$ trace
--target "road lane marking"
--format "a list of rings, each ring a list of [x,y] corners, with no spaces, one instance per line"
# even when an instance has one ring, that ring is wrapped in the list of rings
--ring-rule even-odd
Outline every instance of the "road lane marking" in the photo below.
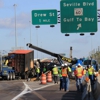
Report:
[[[45,88],[49,86],[55,85],[57,84],[51,84],[49,85],[48,85],[38,88],[32,90],[39,90]]]
[[[57,85],[55,84],[50,84],[45,86],[39,87],[41,88],[32,89],[24,82],[22,83],[25,85],[25,89],[19,94],[12,99],[12,100],[16,100],[20,97],[25,94],[30,93],[33,91],[34,93],[35,90],[39,90],[53,85]],[[35,93],[37,95],[41,98],[42,98],[40,95]],[[41,100],[47,100],[45,98]]]
[[[25,85],[25,89],[19,94],[12,99],[12,100],[16,100],[23,95],[32,91],[32,89],[24,82],[22,83]]]

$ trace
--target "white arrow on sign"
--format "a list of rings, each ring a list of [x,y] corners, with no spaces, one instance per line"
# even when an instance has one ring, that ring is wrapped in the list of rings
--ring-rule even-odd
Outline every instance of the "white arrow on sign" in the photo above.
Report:
[[[81,24],[81,23],[77,25],[77,27],[78,25],[77,30],[80,30],[78,29],[82,27]]]

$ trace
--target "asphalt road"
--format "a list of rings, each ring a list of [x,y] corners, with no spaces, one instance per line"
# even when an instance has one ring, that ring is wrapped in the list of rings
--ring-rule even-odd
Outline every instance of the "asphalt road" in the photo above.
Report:
[[[45,85],[41,84],[40,81],[29,82],[20,80],[14,80],[10,81],[0,81],[0,100],[81,100],[81,95],[82,95],[81,93],[77,93],[76,90],[75,81],[72,80],[70,83],[70,88],[69,90],[71,91],[67,92],[63,91],[59,91],[59,84],[49,83],[48,83]]]
[[[59,85],[54,85],[52,82],[52,86],[50,86],[45,88],[39,89],[38,87],[37,91],[35,88],[35,90],[33,89],[31,93],[24,94],[24,95],[17,99],[20,100],[81,100],[82,93],[81,95],[81,93],[77,93],[76,90],[75,81],[71,81],[70,84],[70,91],[68,92],[63,91],[59,91]],[[30,83],[26,83],[29,84],[30,87],[32,85]],[[44,85],[39,85],[42,86]]]
[[[21,93],[21,90],[22,92],[25,87],[22,81],[16,80],[17,81],[11,80],[13,81],[0,81],[0,100],[12,100],[12,98],[13,98],[20,93]]]

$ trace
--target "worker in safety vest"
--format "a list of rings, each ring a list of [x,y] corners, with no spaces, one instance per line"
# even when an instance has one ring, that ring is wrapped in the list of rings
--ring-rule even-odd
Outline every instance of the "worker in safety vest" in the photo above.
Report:
[[[66,65],[64,65],[63,69],[62,67],[62,72],[63,82],[64,90],[68,92],[69,90],[69,80],[68,73],[68,69]]]
[[[55,64],[53,70],[52,68],[54,82],[56,84],[57,83],[58,85],[58,69],[56,65]]]
[[[43,68],[43,72],[44,74],[47,70],[45,66]]]
[[[38,67],[36,67],[36,70],[37,80],[39,80],[40,68]]]
[[[76,79],[77,92],[81,92],[80,91],[82,92],[83,91],[83,87],[82,84],[84,72],[83,69],[79,63],[75,71],[74,72]]]
[[[68,65],[68,72],[69,80],[71,77],[72,71],[70,67]]]
[[[94,83],[94,69],[90,64],[88,67],[88,72],[89,78],[91,82],[91,85],[95,84]]]
[[[64,90],[64,87],[62,74],[62,68],[64,67],[64,63],[63,65],[62,63],[61,68],[60,67],[58,71],[60,80],[60,85],[59,90]]]

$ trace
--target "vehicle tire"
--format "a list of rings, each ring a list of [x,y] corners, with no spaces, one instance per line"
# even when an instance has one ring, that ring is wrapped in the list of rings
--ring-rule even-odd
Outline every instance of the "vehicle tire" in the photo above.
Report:
[[[8,81],[10,77],[9,74],[9,72],[6,78]]]
[[[9,76],[10,76],[9,79],[12,80],[12,73],[10,73]]]
[[[12,75],[12,79],[15,80],[15,73],[13,71]]]

